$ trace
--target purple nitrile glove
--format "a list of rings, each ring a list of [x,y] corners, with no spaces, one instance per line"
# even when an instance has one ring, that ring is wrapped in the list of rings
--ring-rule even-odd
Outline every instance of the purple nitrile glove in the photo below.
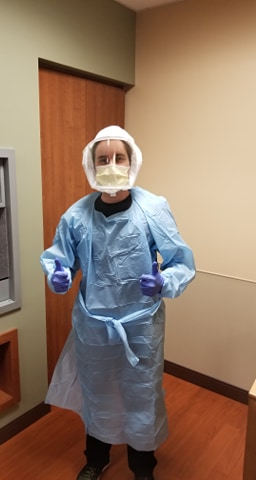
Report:
[[[164,283],[164,279],[163,277],[158,270],[158,266],[157,262],[153,262],[152,267],[152,273],[151,275],[147,274],[143,274],[140,278],[140,287],[143,294],[144,295],[149,296],[153,296],[161,292],[162,287]]]
[[[70,277],[68,272],[67,269],[64,269],[59,259],[55,258],[55,269],[51,277],[51,283],[56,293],[65,293],[68,291],[70,283]]]

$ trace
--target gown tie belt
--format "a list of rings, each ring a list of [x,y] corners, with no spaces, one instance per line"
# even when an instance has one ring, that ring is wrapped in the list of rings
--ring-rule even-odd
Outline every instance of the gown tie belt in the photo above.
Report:
[[[122,322],[114,319],[110,319],[106,321],[106,325],[108,334],[109,342],[112,346],[113,345],[120,342],[120,338],[123,343],[127,359],[132,366],[134,367],[138,364],[139,360],[139,359],[132,350],[129,345],[126,332],[123,326]]]
[[[139,322],[146,318],[152,318],[155,314],[159,307],[161,303],[161,298],[158,299],[153,305],[138,312],[129,314],[125,316],[121,319],[116,319],[112,317],[97,315],[92,315],[85,306],[81,292],[79,292],[78,295],[80,306],[85,313],[87,318],[95,320],[104,322],[107,330],[109,343],[111,345],[117,344],[121,340],[123,344],[125,351],[127,359],[134,368],[138,363],[139,359],[130,347],[124,325],[129,322]]]

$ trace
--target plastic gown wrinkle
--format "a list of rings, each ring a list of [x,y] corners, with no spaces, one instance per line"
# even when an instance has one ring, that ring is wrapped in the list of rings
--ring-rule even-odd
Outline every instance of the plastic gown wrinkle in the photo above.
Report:
[[[81,386],[78,377],[76,362],[73,329],[69,334],[55,368],[47,394],[44,402],[60,407],[73,410],[82,417],[83,405],[83,400]]]

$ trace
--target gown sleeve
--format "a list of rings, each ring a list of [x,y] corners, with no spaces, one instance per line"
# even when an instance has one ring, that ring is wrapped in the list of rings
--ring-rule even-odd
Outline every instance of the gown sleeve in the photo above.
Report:
[[[61,218],[56,230],[52,245],[43,252],[40,257],[40,261],[42,268],[44,272],[47,277],[47,282],[50,289],[56,293],[53,288],[51,282],[51,277],[54,271],[55,267],[55,259],[58,258],[64,268],[70,272],[70,288],[72,284],[73,279],[76,273],[79,268],[79,262],[77,258],[76,259],[75,239],[73,238],[72,229],[69,221],[67,215],[64,214]]]
[[[185,243],[178,230],[177,226],[166,199],[160,196],[158,211],[151,219],[151,231],[156,244],[157,249],[162,257],[161,272],[164,278],[164,284],[162,288],[161,295],[163,297],[174,298],[180,295],[195,276],[195,265],[193,253],[190,247]]]
[[[174,218],[167,201],[164,197],[155,195],[142,189],[137,188],[135,192],[135,199],[146,216],[148,225],[155,243],[156,249],[159,253],[162,259],[161,267],[161,273],[164,278],[164,283],[160,295],[163,297],[174,298],[180,295],[195,276],[195,265],[193,253],[191,249],[185,242],[179,232]]]

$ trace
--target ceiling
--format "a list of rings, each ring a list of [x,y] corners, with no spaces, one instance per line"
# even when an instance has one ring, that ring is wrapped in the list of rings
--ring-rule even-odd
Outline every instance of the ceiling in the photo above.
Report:
[[[137,12],[143,10],[164,5],[176,2],[182,1],[184,0],[114,0],[121,4]]]

